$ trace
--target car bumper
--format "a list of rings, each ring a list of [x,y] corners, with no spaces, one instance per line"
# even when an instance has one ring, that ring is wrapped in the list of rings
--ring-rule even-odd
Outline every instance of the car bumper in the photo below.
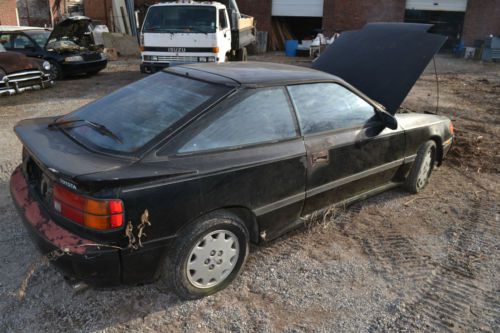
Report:
[[[66,75],[84,74],[93,72],[97,72],[107,67],[107,60],[103,59],[103,60],[92,61],[74,62],[64,62],[61,64],[63,73]]]
[[[95,246],[95,242],[81,237],[66,230],[53,221],[31,193],[20,167],[18,167],[11,176],[10,185],[11,196],[29,234],[40,250],[49,260],[67,276],[79,280],[98,286],[107,286],[119,284],[121,280],[121,267],[119,250],[100,247]]]
[[[5,76],[0,82],[0,96],[5,95],[12,95],[22,93],[26,91],[33,90],[38,90],[54,86],[54,81],[50,80],[50,75],[44,73],[40,71],[28,71],[26,72],[17,73]]]
[[[443,146],[443,159],[446,156],[451,149],[453,145],[454,139],[453,135],[451,138],[444,142],[442,146]]]

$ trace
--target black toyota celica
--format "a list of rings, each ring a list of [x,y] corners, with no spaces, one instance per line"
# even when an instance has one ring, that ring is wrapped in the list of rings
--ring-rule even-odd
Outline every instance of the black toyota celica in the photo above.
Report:
[[[425,187],[434,166],[440,164],[452,144],[453,128],[449,118],[429,114],[395,114],[406,95],[444,41],[443,37],[426,33],[429,25],[369,24],[363,30],[344,33],[313,65],[314,69],[267,63],[242,63],[191,65],[174,67],[132,84],[65,116],[24,120],[15,126],[15,132],[23,143],[22,164],[13,173],[10,186],[13,199],[30,233],[39,246],[67,276],[96,285],[133,284],[163,279],[183,298],[195,298],[208,295],[225,288],[241,271],[249,251],[249,243],[269,241],[300,225],[307,216],[333,205],[344,205],[401,185],[414,194]]]

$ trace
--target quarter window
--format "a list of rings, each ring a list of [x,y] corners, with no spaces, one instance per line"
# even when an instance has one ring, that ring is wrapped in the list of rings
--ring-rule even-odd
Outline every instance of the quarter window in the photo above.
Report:
[[[352,127],[364,124],[375,115],[373,106],[347,89],[337,84],[329,83],[320,83],[316,84],[296,85],[288,87],[289,91],[298,113],[299,121],[303,134],[309,134],[332,130]]]
[[[218,118],[207,126],[203,126],[190,140],[179,149],[179,153],[185,153],[224,148],[281,140],[297,136],[295,124],[286,95],[283,88],[274,88],[240,93],[244,96],[237,96],[225,102],[214,111]]]

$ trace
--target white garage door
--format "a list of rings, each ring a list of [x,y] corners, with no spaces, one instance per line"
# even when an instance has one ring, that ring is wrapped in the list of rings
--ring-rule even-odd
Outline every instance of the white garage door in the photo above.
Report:
[[[272,0],[272,15],[275,16],[317,17],[323,17],[323,4],[324,0]]]
[[[406,0],[406,9],[415,10],[421,10],[442,11],[446,11],[465,12],[467,5],[467,0]]]

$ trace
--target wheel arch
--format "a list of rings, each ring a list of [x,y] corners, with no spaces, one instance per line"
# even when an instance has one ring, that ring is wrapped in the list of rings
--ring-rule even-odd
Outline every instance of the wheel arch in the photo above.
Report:
[[[432,135],[434,136],[431,136],[430,140],[434,141],[436,145],[436,154],[435,158],[437,163],[437,166],[440,166],[442,164],[443,158],[443,147],[442,142],[443,142],[441,137],[436,135]]]
[[[207,216],[219,213],[222,214],[226,213],[233,214],[244,222],[248,230],[251,243],[259,243],[259,228],[256,216],[250,209],[244,206],[239,206],[235,205],[233,206],[226,206],[217,208],[204,212],[193,219],[188,223],[183,226],[177,233],[178,234],[182,232],[186,227],[192,224],[197,222]]]

